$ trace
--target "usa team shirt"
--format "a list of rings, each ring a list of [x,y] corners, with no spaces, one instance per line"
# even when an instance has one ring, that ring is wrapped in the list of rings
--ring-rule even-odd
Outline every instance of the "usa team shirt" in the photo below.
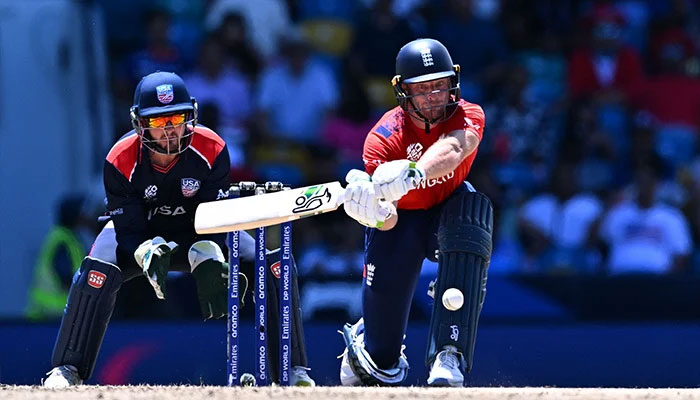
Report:
[[[148,149],[141,145],[138,135],[133,130],[121,138],[112,148],[107,156],[104,167],[104,183],[107,199],[107,207],[115,228],[119,249],[132,254],[143,241],[159,236],[171,241],[173,237],[197,236],[194,227],[194,215],[198,204],[227,196],[230,180],[230,162],[225,143],[215,132],[203,126],[195,126],[190,146],[165,168],[151,163]],[[213,240],[223,247],[225,234],[207,235],[208,240]]]
[[[363,161],[367,173],[372,174],[379,165],[385,162],[404,159],[418,161],[423,154],[428,148],[442,137],[455,130],[472,130],[482,139],[485,120],[484,112],[480,106],[460,99],[455,112],[449,119],[431,128],[429,133],[415,125],[410,119],[411,118],[402,108],[398,106],[384,114],[377,124],[372,128],[365,141],[363,153]],[[477,153],[476,149],[453,171],[446,175],[435,179],[428,179],[418,188],[410,191],[398,201],[398,209],[428,209],[446,200],[454,190],[464,182],[470,170]]]

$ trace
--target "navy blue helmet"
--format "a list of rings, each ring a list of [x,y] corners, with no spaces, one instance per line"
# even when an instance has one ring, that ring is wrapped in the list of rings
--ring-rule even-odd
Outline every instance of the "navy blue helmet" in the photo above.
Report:
[[[198,107],[195,98],[190,96],[184,82],[181,77],[174,73],[158,71],[143,77],[135,89],[133,105],[130,110],[131,121],[135,130],[140,136],[143,144],[153,151],[165,154],[175,154],[180,153],[186,149],[197,121]],[[151,126],[148,121],[153,121],[155,117],[184,114],[185,118],[180,121],[174,120],[167,128],[187,125],[186,132],[182,135],[180,143],[177,149],[172,149],[167,145],[168,139],[153,140],[148,130],[161,127],[157,126]]]
[[[399,105],[413,117],[425,122],[426,126],[446,120],[454,113],[460,98],[459,64],[454,64],[451,57],[445,46],[437,40],[425,38],[412,41],[403,46],[398,53],[396,60],[396,74],[392,80],[392,85]],[[440,107],[445,110],[441,117],[436,119],[430,119],[424,116],[412,100],[414,96],[408,95],[402,85],[425,82],[450,77],[449,97],[447,103],[430,107],[430,109]]]

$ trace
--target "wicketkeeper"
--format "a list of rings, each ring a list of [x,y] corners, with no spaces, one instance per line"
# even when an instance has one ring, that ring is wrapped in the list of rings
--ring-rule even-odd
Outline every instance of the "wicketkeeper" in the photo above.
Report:
[[[94,241],[93,247],[73,279],[52,358],[52,368],[44,382],[44,386],[55,388],[80,384],[91,376],[102,341],[113,311],[118,291],[123,283],[136,277],[146,276],[158,298],[165,299],[167,273],[171,270],[191,272],[196,280],[197,292],[204,319],[224,317],[227,312],[228,265],[224,257],[225,234],[197,235],[193,224],[195,209],[201,203],[227,197],[230,183],[230,162],[225,142],[213,131],[197,123],[197,102],[190,96],[182,79],[174,73],[156,72],[144,77],[137,86],[130,112],[133,128],[111,148],[104,165],[104,183],[110,220]],[[309,377],[296,282],[293,279],[293,315],[291,385],[314,386],[314,381]],[[253,270],[255,242],[247,233],[241,231],[239,251],[242,271]],[[273,380],[279,380],[279,335],[271,332],[268,336],[270,353],[270,373]],[[278,301],[279,281],[267,267],[269,298]],[[269,305],[270,321],[279,321],[279,303]],[[268,253],[267,260],[270,266],[279,260],[279,250]]]

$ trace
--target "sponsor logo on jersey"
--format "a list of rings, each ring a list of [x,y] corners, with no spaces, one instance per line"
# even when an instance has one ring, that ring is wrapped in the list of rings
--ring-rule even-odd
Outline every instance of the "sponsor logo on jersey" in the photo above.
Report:
[[[152,201],[156,199],[158,189],[156,185],[150,185],[145,189],[144,194],[144,199],[147,201]]]
[[[281,275],[281,262],[279,261],[277,261],[270,266],[271,271],[275,277],[279,279]]]
[[[89,286],[93,287],[98,289],[102,287],[106,279],[106,275],[105,274],[98,271],[92,270],[90,272],[89,270],[87,282]]]
[[[183,206],[177,206],[173,207],[166,205],[160,206],[149,210],[147,219],[150,220],[155,216],[159,214],[166,216],[175,216],[179,215],[186,214],[186,211]]]
[[[227,191],[222,190],[224,189],[219,189],[218,192],[216,200],[224,199],[229,197],[229,192]]]
[[[164,104],[167,104],[173,101],[174,98],[173,87],[171,84],[163,84],[156,87],[157,97],[160,102]]]
[[[408,146],[406,150],[407,154],[407,159],[415,162],[419,160],[422,155],[423,145],[420,143],[413,143]]]
[[[427,48],[422,48],[420,51],[424,67],[426,67],[434,65],[433,59],[430,48],[426,47]]]
[[[454,177],[455,173],[456,172],[452,171],[448,173],[448,174],[438,178],[434,178],[426,180],[423,180],[418,186],[419,188],[424,189],[427,187],[432,187],[441,184],[445,183]]]
[[[367,286],[372,286],[375,269],[375,266],[370,263],[365,266],[365,281]]]
[[[200,187],[200,181],[192,178],[181,178],[181,188],[183,196],[187,198],[192,197],[196,194]]]

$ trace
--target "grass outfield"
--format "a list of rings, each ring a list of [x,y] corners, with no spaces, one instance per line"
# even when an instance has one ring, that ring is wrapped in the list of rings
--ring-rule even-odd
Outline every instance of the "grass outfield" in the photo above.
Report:
[[[135,399],[188,400],[205,399],[210,400],[237,399],[278,399],[297,398],[358,400],[362,399],[375,400],[391,399],[395,400],[428,399],[463,400],[467,399],[482,400],[526,400],[530,399],[545,400],[562,400],[580,399],[603,400],[623,400],[700,399],[700,389],[663,389],[559,388],[426,388],[417,387],[377,388],[322,387],[310,388],[255,387],[235,388],[204,386],[83,386],[60,390],[46,389],[36,386],[22,386],[0,385],[0,400],[19,400],[40,399],[45,400],[72,399],[127,400]]]

